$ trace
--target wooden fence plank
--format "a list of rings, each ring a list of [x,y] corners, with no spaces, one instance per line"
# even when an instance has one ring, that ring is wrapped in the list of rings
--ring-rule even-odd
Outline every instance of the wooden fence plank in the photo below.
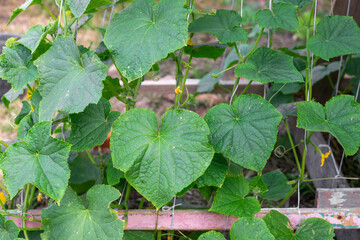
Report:
[[[356,208],[360,207],[360,188],[348,188],[326,189],[320,188],[318,189],[317,190],[316,203],[318,208]]]
[[[299,220],[303,221],[308,218],[314,217],[324,219],[331,223],[335,229],[360,229],[360,208],[339,209],[321,208],[306,208],[300,209],[300,220],[298,210],[294,208],[288,208],[274,209],[265,208],[255,216],[262,219],[270,210],[277,210],[288,217],[292,225],[296,228],[299,224]],[[225,230],[225,226],[227,225],[227,230],[229,230],[234,222],[238,219],[230,215],[227,223],[227,216],[205,210],[192,210],[176,210],[173,222],[173,230],[187,230],[191,231],[202,230]],[[128,215],[128,221],[126,230],[155,230],[156,214],[155,210],[129,210]],[[172,211],[159,211],[157,230],[171,230]],[[28,216],[32,216],[36,219],[40,219],[41,211],[37,210],[27,212]],[[27,221],[26,227],[31,228],[39,228],[41,223]],[[12,220],[21,228],[21,219],[12,217],[6,217]],[[119,210],[118,215],[119,219],[124,220],[125,214],[125,210]]]

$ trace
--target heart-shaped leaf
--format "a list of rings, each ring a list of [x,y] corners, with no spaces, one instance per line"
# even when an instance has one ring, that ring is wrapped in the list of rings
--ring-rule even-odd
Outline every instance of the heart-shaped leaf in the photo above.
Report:
[[[360,53],[360,29],[352,17],[342,16],[334,15],[336,16],[328,16],[323,18],[317,25],[317,34],[309,39],[307,43],[307,49],[308,49],[321,58],[328,61],[331,58],[339,56],[344,55],[355,53]]]
[[[101,97],[103,86],[102,82],[105,78],[107,74],[107,68],[96,55],[94,51],[87,51],[81,55],[76,44],[72,37],[57,37],[54,42],[52,47],[35,61],[35,65],[37,65],[40,76],[40,84],[38,88],[43,99],[40,104],[40,121],[51,119],[54,113],[58,110],[62,110],[71,113],[75,113],[82,112],[89,103],[97,103]]]
[[[226,240],[226,239],[223,234],[220,233],[215,231],[210,231],[208,232],[207,232],[199,236],[198,240]]]
[[[14,45],[12,46],[3,48],[3,55],[0,56],[0,77],[10,82],[13,88],[13,91],[19,91],[28,83],[35,80],[38,76],[38,72],[37,69],[34,65],[32,59],[31,51],[25,47],[21,45]]]
[[[238,65],[235,71],[236,77],[241,77],[262,83],[274,82],[275,83],[282,83],[303,82],[303,78],[301,74],[295,67],[293,63],[293,58],[287,55],[273,50],[265,47],[260,47],[253,53],[245,63]]]
[[[297,103],[298,109],[298,114],[297,127],[305,129],[309,131],[314,131],[329,132],[337,139],[344,149],[346,155],[353,155],[358,151],[360,144],[360,104],[354,101],[354,97],[349,95],[341,95],[334,97],[328,101],[324,107],[319,103],[313,101]]]
[[[249,183],[243,177],[239,177],[235,178],[229,177],[225,181],[222,187],[218,189],[218,190],[215,196],[214,201],[209,211],[214,211],[219,213],[228,215],[230,214],[237,217],[251,217],[261,210],[261,206],[258,200],[254,197],[244,197],[249,194]]]
[[[140,193],[158,208],[170,201],[173,196],[184,188],[188,186],[204,173],[213,158],[213,150],[208,141],[208,135],[210,132],[205,122],[200,116],[193,112],[185,110],[178,110],[168,111],[163,117],[161,123],[161,130],[159,131],[158,121],[154,112],[146,109],[134,109],[124,113],[115,121],[110,142],[113,164],[115,168],[118,168],[126,173],[126,178],[131,185]]]
[[[230,236],[231,240],[260,240],[258,239],[265,240],[275,240],[274,236],[271,234],[265,223],[262,219],[244,217],[246,218],[241,218],[234,223],[231,228],[230,232]]]
[[[96,185],[87,192],[86,199],[88,203],[87,208],[77,195],[71,188],[67,188],[66,192],[59,206],[54,205],[42,210],[41,219],[42,217],[42,228],[45,232],[40,236],[44,239],[74,240],[83,239],[94,239],[115,240],[122,239],[123,235],[123,222],[116,217],[116,212],[109,208],[110,203],[120,197],[120,194],[118,190],[110,186],[104,185]]]
[[[19,231],[19,229],[15,223],[11,220],[6,220],[6,218],[0,214],[0,238],[3,240],[11,240],[18,239]]]
[[[295,31],[299,28],[299,24],[296,11],[297,11],[297,7],[294,5],[281,2],[273,5],[272,10],[266,9],[260,10],[256,13],[255,17],[260,27],[265,28],[280,28],[291,31]]]
[[[277,136],[277,127],[281,120],[282,116],[270,103],[259,96],[250,94],[238,97],[232,106],[225,104],[216,105],[208,111],[204,119],[208,123],[211,133],[209,139],[216,152],[225,154],[232,161],[246,168],[257,171],[261,171],[264,167],[273,149]]]
[[[72,144],[72,151],[81,151],[91,149],[97,145],[102,145],[106,139],[111,129],[113,123],[120,114],[119,112],[114,111],[110,113],[111,106],[108,100],[101,98],[97,104],[91,104],[85,108],[83,112],[76,114],[71,114],[70,116],[72,124],[72,130],[69,137],[67,141]]]
[[[240,27],[240,24],[242,20],[240,15],[236,11],[230,10],[220,9],[216,11],[216,14],[206,15],[190,23],[189,28],[189,32],[193,33],[200,32],[208,32],[214,34],[215,37],[217,37],[220,43],[232,43],[242,41],[244,44],[247,40],[247,34],[246,30]]]
[[[11,197],[13,197],[17,194],[19,189],[23,188],[24,184],[28,183],[32,183],[44,193],[59,202],[63,196],[70,176],[70,171],[67,163],[67,159],[70,151],[70,144],[51,137],[50,133],[51,131],[52,122],[40,122],[32,127],[27,134],[24,142],[18,142],[10,146],[3,155],[0,161],[0,167],[4,173],[4,181]]]
[[[115,15],[105,34],[104,43],[110,51],[115,61],[115,64],[120,71],[122,75],[130,81],[137,79],[149,71],[156,62],[166,57],[170,53],[185,46],[187,41],[188,31],[187,15],[190,9],[184,8],[186,0],[160,0],[157,4],[152,0],[136,0],[128,7],[118,14]]]

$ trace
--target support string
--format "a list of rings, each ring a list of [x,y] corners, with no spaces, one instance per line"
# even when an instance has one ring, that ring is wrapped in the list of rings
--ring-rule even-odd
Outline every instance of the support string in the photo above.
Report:
[[[172,211],[172,216],[170,230],[174,230],[173,229],[175,214],[175,210],[176,206],[180,206],[182,205],[181,203],[177,204],[176,203],[176,197],[177,199],[176,195],[173,199],[173,205],[171,207],[164,205],[166,206],[163,206],[161,210],[166,212],[168,211]]]
[[[59,35],[60,31],[59,29],[60,29],[61,20],[61,16],[63,4],[63,0],[61,0],[60,7],[60,9],[58,21],[58,27],[56,36]]]

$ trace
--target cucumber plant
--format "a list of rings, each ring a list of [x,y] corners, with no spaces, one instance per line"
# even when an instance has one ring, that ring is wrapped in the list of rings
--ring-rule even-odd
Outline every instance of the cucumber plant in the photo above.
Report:
[[[306,135],[303,144],[312,144],[309,136],[316,131],[329,133],[338,141],[347,155],[356,155],[360,145],[360,106],[351,95],[342,94],[331,99],[323,106],[312,98],[313,83],[337,69],[326,63],[329,59],[343,55],[360,53],[360,29],[350,16],[326,16],[316,25],[316,34],[311,36],[313,13],[308,19],[304,18],[303,9],[310,8],[314,14],[315,2],[310,0],[278,0],[271,9],[258,10],[255,15],[257,26],[241,27],[242,18],[236,11],[221,9],[208,13],[197,10],[193,0],[132,0],[125,9],[115,14],[108,26],[102,30],[103,40],[95,51],[86,46],[79,46],[76,41],[76,34],[82,22],[101,9],[112,7],[114,3],[108,0],[56,0],[60,10],[57,18],[41,0],[28,0],[14,11],[8,24],[20,13],[37,4],[45,8],[52,19],[47,26],[37,25],[29,29],[22,38],[9,40],[0,57],[0,77],[11,83],[12,88],[2,99],[7,106],[26,90],[29,96],[15,120],[18,127],[18,141],[10,146],[0,140],[6,151],[1,153],[0,168],[3,172],[5,185],[1,187],[7,194],[0,217],[0,233],[7,239],[16,239],[21,229],[26,240],[33,229],[26,228],[26,214],[33,205],[33,200],[45,195],[53,201],[41,213],[41,239],[123,239],[125,225],[111,208],[127,208],[130,192],[135,190],[143,196],[140,209],[145,198],[158,210],[174,197],[184,193],[191,188],[198,188],[207,200],[215,193],[210,211],[241,217],[232,225],[230,239],[332,239],[334,235],[333,227],[325,220],[313,218],[303,221],[295,232],[288,218],[274,210],[261,219],[253,218],[260,210],[262,201],[286,201],[304,180],[306,152],[300,162],[289,134],[299,176],[291,187],[282,171],[262,172],[275,147],[279,123],[291,115],[297,116],[297,127],[305,129]],[[186,109],[189,98],[186,82],[193,59],[202,57],[216,59],[222,55],[226,48],[233,49],[221,70],[213,69],[200,84],[201,91],[211,91],[225,71],[234,71],[236,78],[230,103],[217,105],[210,109],[203,119],[196,113]],[[138,92],[147,74],[159,68],[158,61],[172,61],[176,67],[176,79],[174,104],[159,120],[152,110],[136,108]],[[306,25],[306,45],[293,49],[260,46],[261,39],[271,32],[267,30],[299,31],[299,17]],[[304,101],[296,103],[297,111],[279,111],[271,101],[276,94],[290,94],[303,89]],[[14,207],[14,199],[22,189],[24,193],[23,206],[16,206],[23,214],[23,225],[20,229],[12,222],[5,219]],[[244,94],[253,81],[271,85],[270,91],[276,87],[275,94],[269,100],[255,94]],[[218,39],[217,43],[195,45],[190,41],[194,35],[202,32],[210,33]],[[91,150],[104,142],[111,132],[109,157],[93,154]],[[355,77],[353,83],[358,82],[360,77],[355,64],[360,59],[358,55],[351,58],[347,72]],[[110,98],[115,98],[125,104],[126,112],[111,111]],[[210,230],[198,239],[225,239],[222,234]],[[241,94],[235,93],[241,77],[248,79],[250,83]],[[114,64],[121,78],[111,78],[107,73],[109,62]],[[119,190],[125,178],[127,182],[123,204],[116,204],[123,199]],[[245,178],[243,168],[258,173],[255,177]],[[258,30],[251,33],[257,38],[252,44],[247,29],[251,27]],[[314,74],[316,66],[320,72]]]

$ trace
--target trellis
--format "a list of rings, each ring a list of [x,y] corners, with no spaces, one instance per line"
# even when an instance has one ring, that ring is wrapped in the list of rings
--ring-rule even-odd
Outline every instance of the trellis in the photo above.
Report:
[[[271,210],[277,210],[288,217],[293,226],[299,226],[302,221],[311,217],[315,217],[324,219],[331,223],[335,229],[360,229],[360,189],[343,188],[341,189],[317,189],[317,208],[300,208],[300,193],[298,190],[298,204],[297,208],[283,208],[275,209],[263,208],[255,217],[261,218]],[[137,210],[129,210],[126,217],[125,210],[118,210],[118,218],[124,220],[127,216],[127,223],[126,230],[197,230],[229,230],[232,224],[237,218],[231,216],[227,216],[205,210],[174,210],[176,206],[176,201],[174,201],[174,205],[168,209],[173,211]],[[145,81],[142,85],[141,92],[146,93],[168,93],[172,91],[175,84],[175,80],[161,80],[157,82],[151,81]],[[250,85],[249,92],[260,94],[266,93],[266,84],[264,89],[262,85],[254,82]],[[188,79],[187,84],[188,92],[195,92],[199,81],[195,79]],[[344,155],[343,153],[339,168],[337,165],[333,155],[332,158],[337,175],[333,178],[342,179],[341,172],[341,168],[343,164]],[[28,211],[27,216],[31,219],[40,219],[41,214],[40,210]],[[342,67],[343,56],[340,57],[340,67],[336,87],[335,96],[338,91],[340,77],[345,66]],[[226,88],[231,89],[235,82],[233,81],[220,80],[220,84]],[[237,86],[237,91],[241,92],[248,84],[247,80],[242,79]],[[27,227],[32,228],[40,228],[41,224],[39,222],[27,221]],[[22,224],[21,219],[16,217],[8,216],[7,218],[13,220],[20,228]],[[349,15],[351,1],[347,0],[347,15]],[[13,211],[8,212],[21,216],[21,212]],[[355,99],[358,98],[360,85],[359,83]],[[214,92],[223,92],[221,88],[217,87]],[[330,148],[330,139],[326,147]],[[112,13],[115,5],[114,3],[110,13]],[[314,24],[316,20],[316,9],[315,11]],[[271,43],[268,39],[268,47]],[[270,10],[272,1],[270,0]],[[232,6],[235,4],[233,0]],[[241,7],[243,5],[241,0]]]

